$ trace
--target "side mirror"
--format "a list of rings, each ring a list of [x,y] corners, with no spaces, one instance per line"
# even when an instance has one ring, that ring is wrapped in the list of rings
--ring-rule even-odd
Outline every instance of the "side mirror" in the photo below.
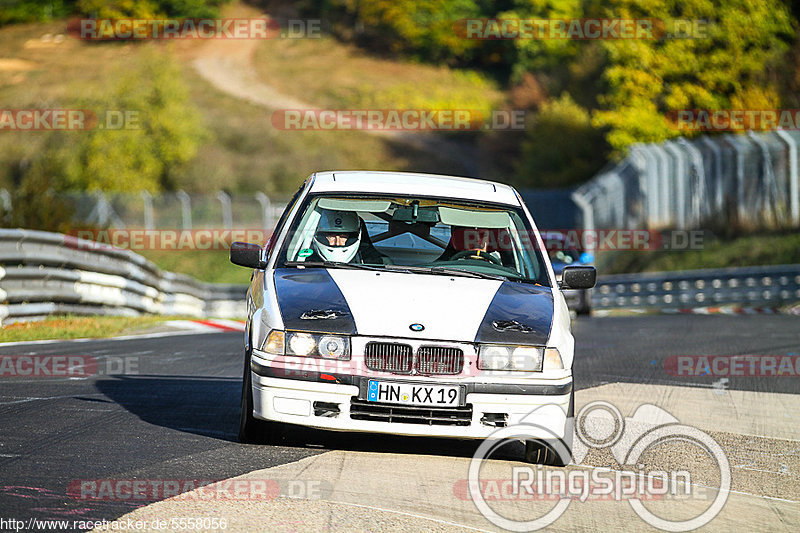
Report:
[[[561,289],[587,289],[595,287],[597,275],[595,267],[591,266],[567,266],[563,269],[562,276],[562,280],[560,286]]]
[[[260,245],[256,244],[241,242],[232,242],[230,249],[230,261],[234,264],[255,269],[264,269],[266,266],[266,262],[262,260],[262,249]]]

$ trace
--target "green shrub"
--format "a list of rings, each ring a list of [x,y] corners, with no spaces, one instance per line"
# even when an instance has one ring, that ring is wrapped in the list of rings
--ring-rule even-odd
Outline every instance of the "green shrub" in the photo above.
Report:
[[[546,102],[542,107],[526,133],[526,140],[524,141],[516,184],[522,187],[565,187],[581,183],[592,177],[604,164],[608,150],[603,138],[603,132],[593,127],[589,112],[574,102],[568,94],[564,93],[560,98]]]

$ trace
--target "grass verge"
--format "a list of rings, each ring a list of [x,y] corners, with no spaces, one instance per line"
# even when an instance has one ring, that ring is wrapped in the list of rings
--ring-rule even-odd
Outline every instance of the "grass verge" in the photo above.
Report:
[[[248,284],[252,273],[251,269],[233,265],[229,260],[229,250],[201,250],[176,251],[148,250],[150,251],[136,251],[154,263],[163,270],[187,274],[202,281],[214,283]]]
[[[462,70],[371,56],[352,44],[342,43],[329,35],[318,38],[300,39],[275,39],[262,41],[256,51],[254,64],[260,78],[283,93],[295,95],[313,105],[336,109],[357,108],[380,109],[452,109],[473,110],[489,113],[504,101],[504,95],[495,82],[476,71]]]
[[[10,324],[0,328],[0,342],[14,342],[36,340],[90,338],[102,338],[122,335],[133,334],[147,330],[168,320],[161,316],[115,317],[81,316],[65,315],[50,317],[41,321],[26,322]]]
[[[604,274],[648,272],[754,266],[792,264],[800,264],[800,232],[782,232],[717,239],[707,238],[702,249],[694,250],[609,252],[598,254],[597,265],[599,271]]]

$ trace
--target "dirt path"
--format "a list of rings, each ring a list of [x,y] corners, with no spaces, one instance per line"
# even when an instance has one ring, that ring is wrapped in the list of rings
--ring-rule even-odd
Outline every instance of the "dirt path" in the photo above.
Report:
[[[224,93],[270,110],[291,109],[315,109],[313,105],[281,92],[259,79],[257,72],[253,65],[253,56],[260,41],[248,39],[216,39],[205,43],[198,48],[192,60],[193,67],[205,80]],[[442,138],[435,134],[414,132],[363,130],[367,134],[376,135],[420,151],[424,151],[439,157],[459,162],[467,175],[478,175],[478,169],[474,148]],[[260,13],[245,6],[237,5],[225,16],[248,17],[263,17]]]

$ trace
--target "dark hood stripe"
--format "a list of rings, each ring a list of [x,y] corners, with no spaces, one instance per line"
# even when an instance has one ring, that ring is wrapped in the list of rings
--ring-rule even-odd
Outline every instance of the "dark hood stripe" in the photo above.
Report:
[[[277,301],[282,315],[285,329],[312,332],[325,332],[352,335],[356,334],[356,327],[351,311],[343,294],[326,269],[322,268],[297,269],[276,269],[274,277]],[[314,316],[327,315],[333,318],[300,318],[309,315]]]
[[[550,288],[533,285],[511,282],[503,282],[491,302],[475,337],[476,342],[511,344],[545,345],[549,337],[553,318],[553,297]],[[495,322],[502,326],[505,321],[507,327],[497,329]],[[509,323],[516,322],[519,327]]]

